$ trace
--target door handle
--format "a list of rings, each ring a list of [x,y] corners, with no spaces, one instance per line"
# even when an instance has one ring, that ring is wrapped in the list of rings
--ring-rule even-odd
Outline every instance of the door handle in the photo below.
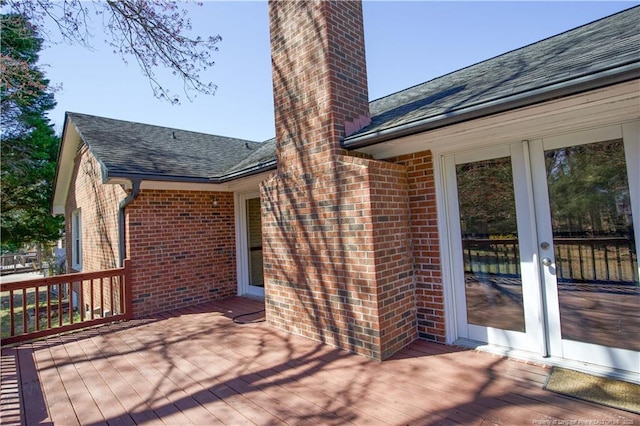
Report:
[[[541,263],[545,266],[551,266],[552,262],[552,260],[548,257],[544,257],[543,259],[542,257]]]

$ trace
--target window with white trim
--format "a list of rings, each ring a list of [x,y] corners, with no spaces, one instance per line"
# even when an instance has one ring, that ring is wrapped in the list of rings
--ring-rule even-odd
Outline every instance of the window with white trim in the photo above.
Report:
[[[82,229],[81,212],[79,209],[72,212],[72,268],[78,271],[82,269]]]

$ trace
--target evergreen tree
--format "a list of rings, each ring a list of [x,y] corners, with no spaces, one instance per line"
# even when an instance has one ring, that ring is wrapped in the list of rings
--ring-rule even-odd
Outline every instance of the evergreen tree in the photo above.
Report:
[[[38,55],[42,47],[42,41],[35,28],[23,16],[16,14],[2,14],[1,18],[1,53],[0,58],[1,82],[0,89],[2,118],[1,167],[0,171],[1,185],[1,238],[3,249],[16,249],[26,244],[44,244],[57,240],[61,234],[63,218],[52,216],[50,208],[59,142],[46,114],[55,107],[55,101],[43,72],[37,67]]]

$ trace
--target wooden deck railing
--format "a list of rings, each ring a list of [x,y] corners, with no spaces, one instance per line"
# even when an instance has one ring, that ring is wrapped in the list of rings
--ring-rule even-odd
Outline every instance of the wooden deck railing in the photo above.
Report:
[[[132,318],[132,306],[130,286],[130,263],[126,259],[123,268],[92,272],[61,275],[1,284],[0,290],[2,345],[6,345],[100,324],[124,320]]]

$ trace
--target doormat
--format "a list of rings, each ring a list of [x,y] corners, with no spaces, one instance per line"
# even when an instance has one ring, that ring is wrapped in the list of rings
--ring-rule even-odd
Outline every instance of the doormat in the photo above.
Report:
[[[640,414],[640,385],[613,379],[598,377],[571,370],[553,366],[542,389],[565,395],[638,414]]]

